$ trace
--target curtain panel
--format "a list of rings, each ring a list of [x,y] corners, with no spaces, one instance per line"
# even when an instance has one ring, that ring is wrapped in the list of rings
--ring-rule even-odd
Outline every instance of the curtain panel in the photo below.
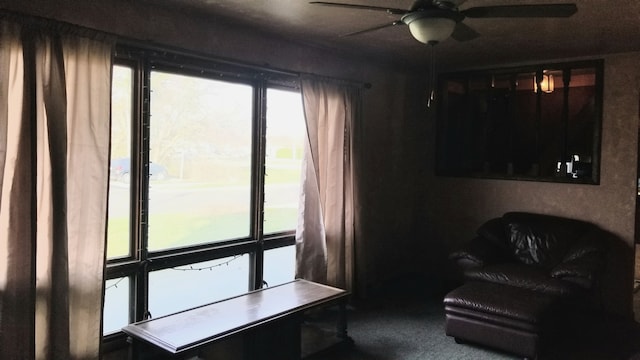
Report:
[[[0,18],[0,347],[3,359],[98,359],[100,353],[107,203],[111,74],[113,42],[105,39],[98,40],[55,23],[4,16]]]
[[[303,162],[301,192],[299,207],[299,217],[296,235],[296,277],[302,278],[350,290],[354,288],[355,252],[356,198],[354,188],[356,163],[353,156],[353,130],[358,127],[361,99],[361,89],[355,86],[334,81],[310,77],[302,77],[301,84],[304,111],[307,128],[307,138]]]

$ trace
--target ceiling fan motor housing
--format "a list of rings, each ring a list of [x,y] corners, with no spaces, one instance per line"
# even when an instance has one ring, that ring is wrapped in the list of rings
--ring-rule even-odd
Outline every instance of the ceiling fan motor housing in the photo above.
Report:
[[[409,29],[413,37],[420,42],[426,44],[432,44],[440,42],[448,38],[453,32],[457,23],[463,20],[464,16],[457,11],[438,9],[425,9],[408,13],[401,18],[402,22],[409,26]]]

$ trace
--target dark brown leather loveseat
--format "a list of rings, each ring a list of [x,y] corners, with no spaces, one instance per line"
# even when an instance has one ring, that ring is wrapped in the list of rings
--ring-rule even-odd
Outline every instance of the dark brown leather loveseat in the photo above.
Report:
[[[598,279],[603,269],[606,249],[603,231],[593,224],[578,220],[554,216],[521,212],[509,212],[498,218],[489,220],[478,229],[477,234],[464,248],[451,254],[450,258],[461,272],[464,285],[450,292],[444,299],[447,335],[455,337],[457,341],[467,341],[486,345],[522,355],[526,358],[536,358],[539,354],[541,340],[550,329],[557,326],[558,314],[582,304],[593,304],[598,297]]]

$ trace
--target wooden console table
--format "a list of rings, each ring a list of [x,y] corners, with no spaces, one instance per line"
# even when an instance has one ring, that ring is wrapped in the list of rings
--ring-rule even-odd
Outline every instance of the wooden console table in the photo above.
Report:
[[[149,352],[156,352],[153,358],[157,358],[159,348],[163,357],[181,359],[197,355],[199,349],[229,337],[273,324],[277,321],[293,321],[298,330],[291,340],[298,343],[292,345],[292,358],[300,359],[300,344],[299,325],[304,311],[314,308],[336,304],[340,306],[340,316],[338,322],[337,336],[344,341],[349,341],[346,328],[346,302],[349,292],[344,290],[299,279],[281,285],[254,291],[238,296],[168,315],[127,325],[121,330],[129,336],[133,358],[144,359]],[[252,353],[251,359],[262,356]]]

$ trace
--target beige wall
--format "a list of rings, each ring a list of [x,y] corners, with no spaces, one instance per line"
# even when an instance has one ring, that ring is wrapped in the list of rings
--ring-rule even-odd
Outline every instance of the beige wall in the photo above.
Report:
[[[1,0],[0,7],[65,21],[148,42],[178,47],[250,63],[289,70],[344,78],[371,83],[373,87],[364,94],[364,119],[358,147],[361,153],[363,178],[360,184],[362,220],[358,251],[358,274],[367,286],[374,286],[396,275],[411,272],[442,276],[447,251],[468,240],[483,221],[511,210],[535,211],[590,220],[620,237],[619,246],[611,255],[606,282],[606,301],[609,309],[624,314],[631,313],[632,251],[634,225],[637,139],[639,54],[605,56],[605,91],[602,151],[601,184],[597,186],[512,181],[444,178],[433,176],[433,120],[426,111],[423,85],[425,76],[412,74],[409,69],[398,69],[371,59],[345,57],[327,50],[289,42],[214,21],[189,17],[177,13],[143,5],[136,1],[114,0],[109,2],[32,0],[24,1]]]

